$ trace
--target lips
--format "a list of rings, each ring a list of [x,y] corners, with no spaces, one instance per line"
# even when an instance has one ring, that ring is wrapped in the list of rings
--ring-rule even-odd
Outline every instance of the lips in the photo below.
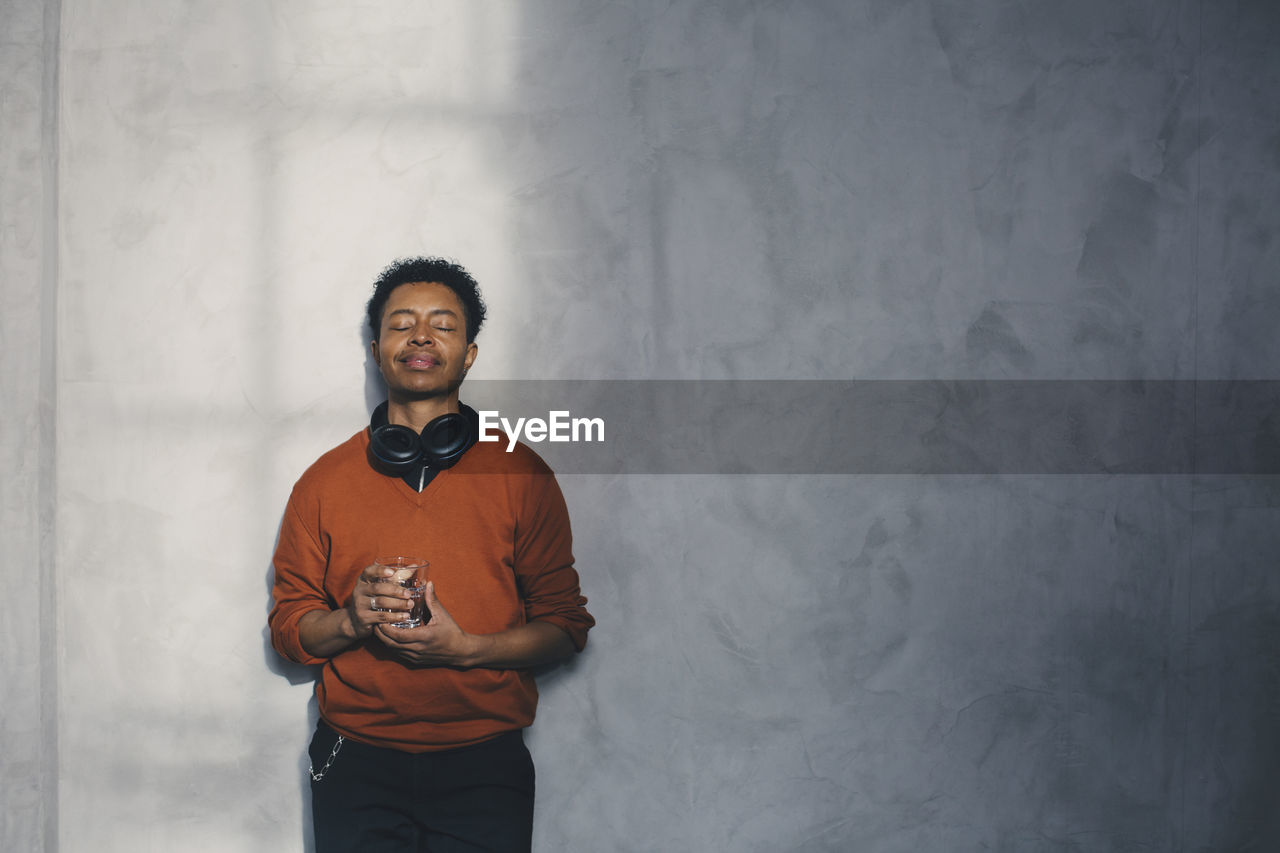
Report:
[[[412,369],[428,369],[440,365],[437,360],[427,355],[421,354],[412,354],[399,359],[404,364]]]

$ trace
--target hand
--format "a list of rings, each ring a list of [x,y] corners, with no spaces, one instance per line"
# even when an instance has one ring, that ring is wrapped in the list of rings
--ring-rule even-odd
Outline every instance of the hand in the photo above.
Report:
[[[396,628],[386,624],[376,624],[372,630],[383,643],[405,662],[420,666],[471,666],[482,638],[464,632],[435,596],[433,583],[428,580],[424,593],[424,603],[430,615],[430,620],[415,628]],[[383,622],[398,621],[392,618]]]
[[[402,620],[413,605],[408,599],[408,593],[398,582],[390,580],[394,570],[384,566],[370,565],[365,568],[356,583],[352,593],[346,604],[351,624],[357,639],[367,638],[378,625]]]

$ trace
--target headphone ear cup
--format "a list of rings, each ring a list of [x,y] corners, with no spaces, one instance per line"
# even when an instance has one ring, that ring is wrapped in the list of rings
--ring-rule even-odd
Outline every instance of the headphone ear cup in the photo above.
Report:
[[[469,419],[461,413],[448,413],[432,420],[424,429],[420,437],[416,437],[423,456],[435,468],[443,469],[451,467],[456,464],[471,444],[471,427]]]
[[[377,465],[396,475],[402,475],[411,471],[423,462],[423,448],[417,433],[407,427],[391,424],[384,424],[371,431],[369,450]]]

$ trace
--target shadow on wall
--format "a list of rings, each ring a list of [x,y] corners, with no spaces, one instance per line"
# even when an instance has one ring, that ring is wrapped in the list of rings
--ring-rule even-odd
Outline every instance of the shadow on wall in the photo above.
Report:
[[[266,605],[263,617],[263,652],[267,669],[273,673],[284,678],[292,685],[313,684],[318,680],[322,668],[318,665],[305,665],[292,662],[278,654],[271,643],[270,629],[265,625],[272,606],[272,589],[274,581],[274,566],[268,563],[265,575]],[[313,836],[310,792],[307,783],[310,758],[306,750],[299,754],[295,777],[303,782],[299,789],[301,809],[301,826],[305,853],[314,853],[314,840]],[[312,689],[308,700],[307,717],[308,744],[319,719],[317,699]],[[272,547],[273,553],[278,541],[278,536]]]

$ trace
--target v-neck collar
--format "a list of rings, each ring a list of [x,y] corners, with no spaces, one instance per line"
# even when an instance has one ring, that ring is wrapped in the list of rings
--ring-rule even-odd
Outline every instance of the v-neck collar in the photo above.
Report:
[[[424,505],[428,497],[440,489],[442,480],[447,480],[450,472],[446,469],[436,469],[427,481],[423,489],[419,492],[402,477],[382,475],[395,492],[412,505],[419,508]]]
[[[432,482],[442,469],[436,469],[429,466],[423,466],[415,473],[408,473],[401,478],[406,484],[417,493],[421,493]]]
[[[423,489],[419,491],[407,481],[405,477],[379,472],[370,461],[369,465],[372,473],[376,474],[378,479],[386,484],[389,489],[397,494],[412,506],[421,508],[424,504],[424,499],[439,489],[441,480],[447,478],[449,473],[448,469],[435,469],[426,482]],[[367,427],[362,434],[364,455],[368,460],[370,451],[369,447],[372,429]]]

